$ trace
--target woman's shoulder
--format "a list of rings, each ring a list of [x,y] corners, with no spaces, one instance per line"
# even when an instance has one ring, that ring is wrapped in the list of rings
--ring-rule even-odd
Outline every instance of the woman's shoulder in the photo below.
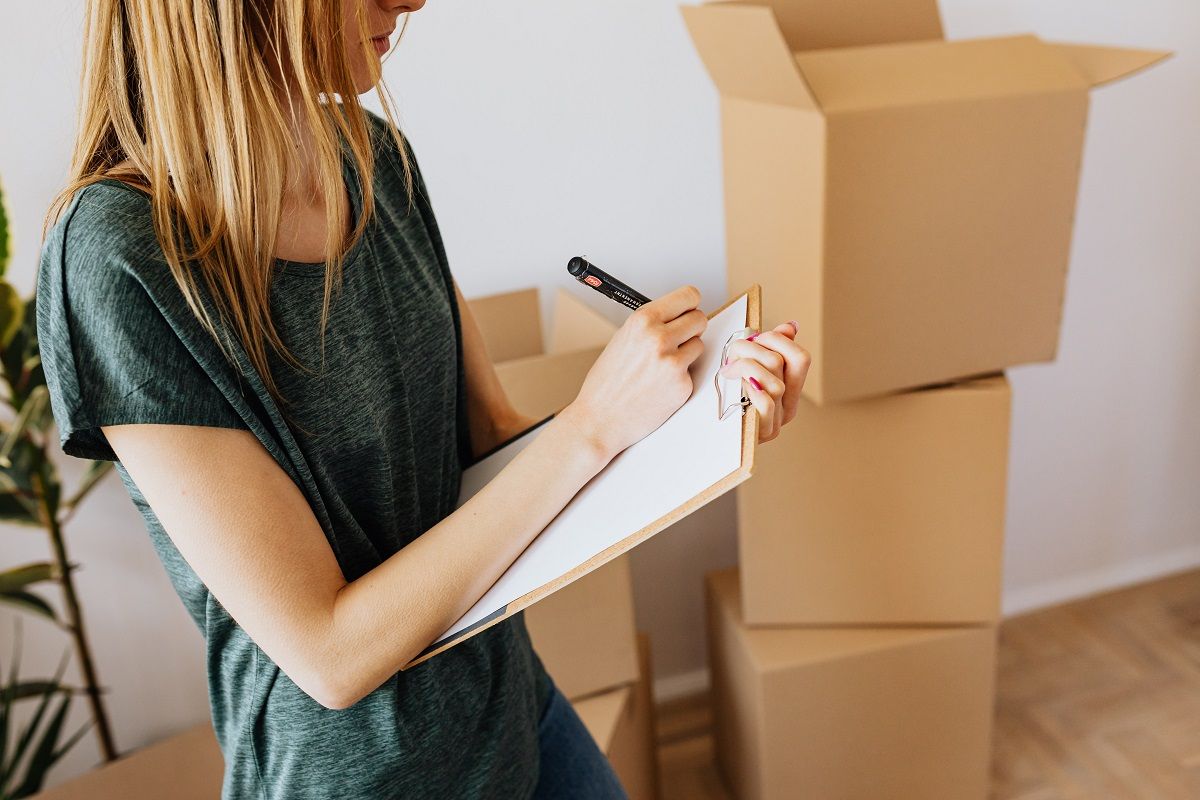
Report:
[[[58,258],[67,263],[102,261],[108,262],[121,261],[141,262],[149,258],[156,261],[161,257],[161,249],[156,235],[150,198],[145,192],[125,182],[108,178],[76,190],[53,225],[47,230],[42,253],[43,258]]]
[[[96,313],[120,312],[130,318],[162,313],[153,297],[170,296],[161,291],[170,273],[155,231],[150,200],[145,193],[120,181],[106,179],[80,188],[73,195],[43,241],[39,260],[37,283],[40,305],[45,305],[44,315],[71,313],[77,319]]]

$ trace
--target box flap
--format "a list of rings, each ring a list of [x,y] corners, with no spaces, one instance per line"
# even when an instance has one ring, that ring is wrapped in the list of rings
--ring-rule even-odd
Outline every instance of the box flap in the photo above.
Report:
[[[1075,65],[1092,86],[1103,85],[1131,75],[1164,60],[1173,54],[1169,51],[1145,50],[1099,46],[1052,43],[1051,45]]]
[[[496,374],[511,404],[516,410],[539,419],[557,412],[575,400],[587,374],[604,348],[598,347],[587,349],[542,355],[504,361],[495,363]]]
[[[936,0],[727,0],[731,4],[768,6],[773,9],[783,35],[792,51],[802,51],[945,38]]]
[[[915,105],[1057,91],[1086,90],[1089,85],[1074,66],[1063,59],[1058,50],[1032,35],[945,42],[919,42],[797,53],[795,58],[825,113],[907,105]]]
[[[538,291],[535,287],[516,291],[474,298],[467,298],[469,308],[482,336],[489,358],[495,363],[543,354],[543,345]]]
[[[560,287],[556,293],[553,315],[545,352],[552,354],[607,345],[619,326],[574,294]]]
[[[681,6],[682,14],[698,51],[712,79],[722,94],[750,100],[809,109],[815,109],[814,100],[793,58],[791,49],[781,33],[772,10],[764,6],[717,3],[703,6]]]

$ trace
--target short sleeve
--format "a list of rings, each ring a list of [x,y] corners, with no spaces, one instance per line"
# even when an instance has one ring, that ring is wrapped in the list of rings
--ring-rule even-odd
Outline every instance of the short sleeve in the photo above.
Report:
[[[132,189],[97,183],[80,191],[45,239],[40,259],[36,295],[37,332],[50,403],[64,453],[81,458],[118,461],[100,427],[106,425],[137,423],[187,424],[234,428],[248,427],[172,327],[138,277],[146,268],[168,269],[152,228],[149,200]]]

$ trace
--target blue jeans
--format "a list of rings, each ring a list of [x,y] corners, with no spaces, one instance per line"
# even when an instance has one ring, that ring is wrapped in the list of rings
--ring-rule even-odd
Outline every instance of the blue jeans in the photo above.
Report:
[[[570,703],[555,685],[539,723],[540,775],[532,800],[629,800],[627,795],[607,758],[599,748]]]

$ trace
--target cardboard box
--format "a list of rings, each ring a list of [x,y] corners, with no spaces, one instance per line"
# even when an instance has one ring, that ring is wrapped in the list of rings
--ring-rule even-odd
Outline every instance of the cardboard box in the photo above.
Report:
[[[468,305],[480,331],[501,383],[515,408],[522,413],[541,418],[557,412],[574,400],[589,370],[619,326],[563,288],[556,292],[555,309],[547,341],[543,342],[539,295],[535,288],[468,299]]]
[[[945,42],[935,0],[735,0],[682,8],[687,26],[721,97],[729,285],[759,283],[775,312],[799,321],[798,339],[814,356],[804,392],[818,403],[841,401],[996,371],[1018,364],[1052,360],[1056,354],[1090,89],[1154,64],[1168,53],[1049,43],[1030,35]]]
[[[652,690],[652,674],[649,638],[645,633],[638,633],[640,676],[636,682],[607,692],[574,702],[573,706],[601,750],[607,755],[631,800],[656,800],[660,795]]]
[[[1008,379],[1002,376],[837,405],[818,406],[802,398],[797,416],[771,444],[758,450],[755,478],[738,487],[739,547],[746,620],[751,625],[810,624],[981,623],[999,620],[1011,395]]]
[[[639,672],[631,577],[628,556],[622,556],[591,572],[525,610],[525,621],[537,653],[563,694],[571,700],[637,681]]]
[[[211,724],[204,722],[169,738],[135,750],[113,762],[108,763],[81,776],[64,782],[33,796],[33,800],[105,800],[109,798],[124,800],[160,800],[167,797],[176,800],[213,800],[220,796],[224,770],[224,761]]]
[[[800,797],[875,800],[882,798],[985,798],[988,793],[996,643],[996,626],[945,628],[747,628],[741,616],[737,573],[735,569],[706,576],[715,745],[718,767],[736,797],[745,800]]]

